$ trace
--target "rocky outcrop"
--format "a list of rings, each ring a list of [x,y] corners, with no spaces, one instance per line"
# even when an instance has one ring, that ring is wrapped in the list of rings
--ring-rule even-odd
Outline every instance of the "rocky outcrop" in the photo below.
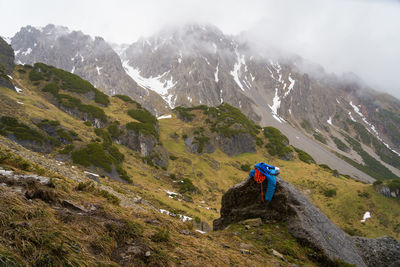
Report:
[[[14,87],[9,77],[8,77],[12,72],[14,68],[14,52],[10,45],[0,37],[0,86],[7,87],[7,88],[14,89]]]
[[[256,153],[256,147],[254,138],[248,133],[240,133],[230,137],[226,137],[222,135],[219,135],[216,139],[216,141],[220,149],[225,153],[230,156],[233,156],[244,153]]]
[[[260,185],[249,177],[247,179],[231,188],[225,193],[222,199],[221,218],[214,220],[213,225],[214,230],[224,229],[229,224],[251,218],[260,218],[265,222],[285,222],[290,233],[302,243],[316,250],[321,252],[322,260],[334,261],[336,258],[358,266],[366,266],[351,238],[333,223],[318,209],[309,202],[306,197],[302,194],[290,184],[278,177],[276,192],[271,202],[268,206],[260,200]],[[268,186],[264,184],[263,186],[264,190]]]
[[[139,152],[142,157],[147,157],[151,159],[153,163],[159,166],[164,167],[168,167],[168,155],[164,148],[159,145],[159,141],[152,135],[146,135],[140,132],[126,129],[122,135],[116,141],[121,144],[124,145],[133,150]]]
[[[381,194],[387,197],[394,197],[392,198],[400,197],[400,188],[394,188],[392,190],[389,186],[385,185],[379,185],[375,187],[376,191]]]
[[[384,266],[391,267],[400,266],[400,243],[396,240],[388,236],[384,236],[384,237],[373,239],[364,238],[360,237],[355,237],[354,241],[358,249],[360,254],[363,258],[365,263],[369,266]]]

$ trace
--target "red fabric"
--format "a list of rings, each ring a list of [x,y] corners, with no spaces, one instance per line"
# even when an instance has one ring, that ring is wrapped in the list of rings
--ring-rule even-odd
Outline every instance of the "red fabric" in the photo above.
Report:
[[[266,178],[256,167],[255,171],[254,180],[258,183],[260,183],[261,187],[261,198],[264,203],[263,191],[262,184],[263,182]]]

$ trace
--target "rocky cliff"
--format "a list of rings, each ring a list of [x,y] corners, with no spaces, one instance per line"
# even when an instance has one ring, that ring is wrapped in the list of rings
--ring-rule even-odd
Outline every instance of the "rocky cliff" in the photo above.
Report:
[[[12,72],[14,68],[14,52],[10,45],[4,40],[0,37],[0,86],[9,87],[7,88],[14,89],[14,87],[11,81],[11,76],[9,76]]]
[[[291,185],[278,176],[277,181],[277,186],[275,194],[272,200],[268,205],[260,200],[260,185],[249,177],[228,190],[222,198],[221,215],[219,219],[214,220],[213,226],[214,230],[218,230],[223,229],[231,223],[235,223],[248,218],[260,218],[265,222],[285,222],[289,232],[303,244],[311,247],[319,251],[322,259],[326,256],[326,260],[334,261],[337,259],[359,266],[375,266],[374,263],[378,261],[382,263],[381,259],[377,256],[383,253],[377,252],[376,254],[360,253],[351,237],[345,233],[328,219],[323,213],[309,202],[306,197]],[[389,261],[394,262],[400,259],[400,252],[385,254]],[[400,244],[396,241],[390,240],[387,246],[397,246]],[[375,241],[366,241],[366,245],[371,250]],[[384,239],[378,242],[387,243]],[[370,259],[366,260],[365,258],[367,254]],[[267,188],[265,182],[263,188]],[[360,240],[357,244],[362,243]]]

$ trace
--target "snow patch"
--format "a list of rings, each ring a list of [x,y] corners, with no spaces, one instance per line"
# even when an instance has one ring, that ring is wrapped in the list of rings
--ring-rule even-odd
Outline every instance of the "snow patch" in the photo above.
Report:
[[[24,52],[21,53],[25,56],[29,55],[32,51],[32,50],[33,49],[29,48]]]
[[[154,77],[151,76],[148,78],[141,76],[140,70],[133,67],[129,65],[128,60],[123,61],[123,66],[127,74],[141,86],[147,89],[153,90],[163,97],[164,100],[168,102],[171,108],[173,107],[172,95],[168,95],[168,91],[175,86],[178,82],[173,82],[173,76],[169,80],[165,80],[165,76],[169,75],[169,71],[166,72],[158,76]]]
[[[293,88],[295,84],[295,80],[291,78],[291,74],[289,72],[288,80],[289,78],[290,84],[288,87],[288,91],[285,93],[284,97],[285,97],[290,93]]]
[[[206,234],[206,232],[196,229],[195,231],[201,233],[202,234]]]
[[[179,214],[175,214],[169,211],[164,209],[159,209],[160,213],[169,215],[169,216],[173,217],[177,217],[182,221],[184,222],[192,220],[192,218],[188,216]]]
[[[278,88],[275,88],[275,95],[273,101],[273,105],[268,105],[272,111],[272,114],[275,119],[279,122],[281,123],[285,121],[278,115],[278,110],[280,106],[281,101],[278,95]]]
[[[218,83],[219,79],[218,77],[219,67],[219,61],[216,67],[216,70],[214,74],[216,83]]]
[[[237,49],[235,50],[237,57],[237,62],[235,63],[234,68],[230,73],[233,76],[234,80],[243,92],[244,91],[245,91],[239,77],[240,73],[240,68],[241,70],[242,65],[245,65],[245,62],[244,55],[240,56],[239,51],[238,53]]]
[[[23,105],[25,103],[18,101],[15,102],[18,104]]]
[[[332,125],[332,118],[331,115],[327,121],[328,124]]]
[[[365,222],[367,218],[368,219],[371,218],[370,212],[369,211],[365,212],[365,213],[362,220],[361,221],[361,222]]]
[[[352,113],[350,112],[348,113],[351,120],[355,122],[356,122],[356,121],[352,115]]]
[[[100,70],[104,67],[100,67],[96,66],[96,68],[98,75],[102,75],[101,74]]]
[[[168,115],[163,115],[157,118],[159,120],[164,119],[168,119],[172,118],[172,115],[170,114]]]
[[[8,75],[7,75],[9,79],[13,80],[12,76]]]
[[[15,86],[15,91],[18,93],[22,93],[23,91],[23,90]]]
[[[75,69],[75,67],[74,65],[71,71],[71,73],[74,73]]]
[[[97,174],[86,171],[84,171],[84,173],[92,176],[99,177],[101,177]]]
[[[336,101],[339,105],[341,103],[339,101],[336,97]]]

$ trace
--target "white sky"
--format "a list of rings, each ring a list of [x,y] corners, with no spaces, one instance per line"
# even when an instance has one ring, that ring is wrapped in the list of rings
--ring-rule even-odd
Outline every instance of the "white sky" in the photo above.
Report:
[[[261,43],[269,43],[300,55],[323,66],[326,70],[339,73],[353,71],[373,87],[391,93],[400,99],[400,15],[400,0],[234,0],[143,0],[139,1],[133,0],[22,0],[10,1],[0,0],[0,9],[2,13],[2,22],[0,26],[0,35],[11,38],[24,25],[44,26],[50,23],[66,26],[73,30],[80,30],[93,36],[101,36],[109,42],[124,43],[132,43],[141,36],[149,36],[166,25],[194,21],[214,24],[227,34],[235,34],[249,30],[253,39]]]

